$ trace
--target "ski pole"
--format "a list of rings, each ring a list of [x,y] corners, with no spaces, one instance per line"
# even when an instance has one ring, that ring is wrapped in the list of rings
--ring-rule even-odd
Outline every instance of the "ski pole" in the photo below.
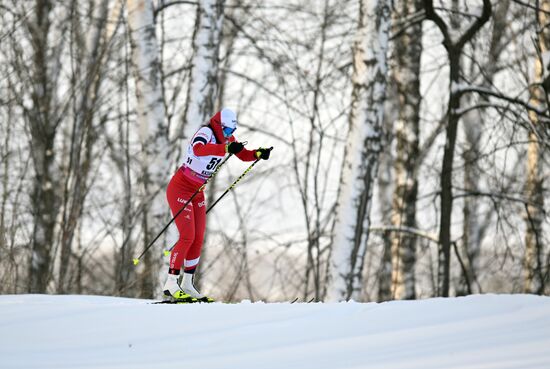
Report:
[[[230,153],[228,157],[223,160],[216,168],[215,170],[207,179],[192,195],[186,202],[183,206],[172,218],[153,240],[149,244],[144,250],[138,257],[133,259],[134,265],[138,265],[139,262],[142,257],[152,246],[155,242],[167,229],[183,211],[198,193],[202,191],[210,180],[216,175],[219,170],[225,163],[233,154]]]
[[[261,160],[258,158],[232,183],[216,201],[211,205],[210,205],[206,211],[206,215],[228,192],[229,192],[257,163],[257,162]],[[177,244],[175,244],[169,249],[164,251],[165,256],[168,256],[169,254],[175,246]],[[269,150],[271,151],[274,147],[270,147]]]

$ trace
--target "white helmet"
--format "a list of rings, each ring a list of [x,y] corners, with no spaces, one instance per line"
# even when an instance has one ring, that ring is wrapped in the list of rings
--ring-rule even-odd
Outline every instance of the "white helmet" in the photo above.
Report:
[[[237,117],[235,113],[231,110],[227,108],[225,108],[220,111],[220,120],[222,128],[223,133],[225,137],[230,137],[236,129],[237,127]]]

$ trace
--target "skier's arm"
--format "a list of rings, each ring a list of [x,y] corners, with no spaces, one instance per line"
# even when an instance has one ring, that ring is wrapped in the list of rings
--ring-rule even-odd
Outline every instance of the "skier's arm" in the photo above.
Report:
[[[206,144],[198,142],[193,144],[193,153],[197,156],[206,156],[210,155],[219,156],[224,156],[226,152],[225,144],[214,144],[210,143]]]
[[[256,150],[248,150],[244,148],[238,153],[236,155],[240,160],[245,161],[253,161],[257,159],[256,155],[255,157]]]
[[[228,145],[222,144],[205,144],[200,142],[193,145],[193,151],[196,156],[208,156],[206,155],[224,156],[228,152],[232,152],[228,149]],[[240,151],[235,153],[238,158],[244,161],[251,161],[256,160],[257,157],[255,156],[256,150],[249,150],[242,148]]]

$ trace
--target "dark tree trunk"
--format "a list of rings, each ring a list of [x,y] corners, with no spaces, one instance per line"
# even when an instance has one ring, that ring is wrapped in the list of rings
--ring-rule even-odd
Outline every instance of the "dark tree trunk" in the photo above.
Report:
[[[439,15],[434,10],[433,0],[423,0],[427,19],[432,20],[440,30],[443,35],[443,45],[447,51],[450,71],[450,82],[449,87],[450,91],[447,115],[446,138],[440,180],[441,189],[440,200],[440,225],[439,238],[440,246],[438,252],[438,277],[437,296],[449,297],[450,277],[450,261],[452,241],[451,229],[453,204],[453,166],[458,124],[460,118],[458,111],[460,104],[461,93],[459,88],[460,78],[460,58],[465,44],[470,41],[486,22],[490,19],[492,9],[490,0],[483,0],[483,7],[481,15],[474,20],[458,38],[449,34],[449,27]],[[457,25],[451,20],[453,28]],[[453,33],[457,32],[453,29]]]
[[[35,173],[31,195],[31,213],[34,219],[29,266],[29,293],[45,293],[51,277],[52,255],[56,222],[59,207],[58,184],[55,168],[54,144],[58,123],[55,119],[53,109],[54,95],[49,66],[50,61],[48,37],[50,29],[50,12],[53,6],[50,1],[42,0],[37,0],[35,4],[35,19],[29,21],[28,25],[33,51],[33,63],[31,71],[31,76],[33,85],[31,92],[32,108],[26,112],[26,119],[30,128],[31,142],[31,153],[34,165]]]

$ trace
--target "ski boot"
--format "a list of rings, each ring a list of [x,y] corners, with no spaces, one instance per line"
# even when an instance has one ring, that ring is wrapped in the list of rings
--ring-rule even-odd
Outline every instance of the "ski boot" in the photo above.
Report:
[[[215,301],[213,299],[204,295],[197,290],[193,283],[194,274],[188,273],[184,273],[181,287],[182,291],[199,302],[206,303],[211,303]]]
[[[169,274],[163,288],[163,293],[164,301],[168,302],[181,303],[194,303],[199,301],[198,299],[193,297],[187,293],[183,291],[178,280],[180,275]]]

